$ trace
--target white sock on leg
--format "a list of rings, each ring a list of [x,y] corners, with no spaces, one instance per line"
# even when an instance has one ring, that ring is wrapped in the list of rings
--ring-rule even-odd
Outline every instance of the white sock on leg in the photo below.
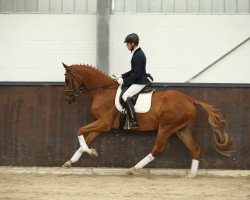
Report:
[[[135,165],[135,169],[140,169],[144,167],[146,165],[153,160],[154,160],[154,158],[151,153],[148,155],[138,163]]]
[[[191,169],[189,177],[192,178],[196,176],[198,171],[199,161],[194,159],[192,159]]]
[[[72,162],[74,163],[78,161],[84,151],[81,146],[75,153],[71,159]]]
[[[91,151],[87,145],[83,136],[83,135],[79,136],[78,135],[78,139],[81,147],[83,151],[89,153],[90,155]]]

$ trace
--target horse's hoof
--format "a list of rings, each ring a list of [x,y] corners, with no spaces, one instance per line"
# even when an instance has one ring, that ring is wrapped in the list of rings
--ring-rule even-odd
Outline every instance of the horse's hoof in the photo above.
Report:
[[[70,159],[69,161],[65,162],[62,166],[62,168],[71,168],[72,162]]]
[[[189,179],[193,179],[197,177],[197,174],[191,173],[186,177]]]
[[[136,171],[135,167],[131,167],[133,168],[130,168],[127,172],[128,175],[134,175]]]
[[[96,150],[94,149],[90,149],[90,155],[96,157],[98,157],[98,154]]]

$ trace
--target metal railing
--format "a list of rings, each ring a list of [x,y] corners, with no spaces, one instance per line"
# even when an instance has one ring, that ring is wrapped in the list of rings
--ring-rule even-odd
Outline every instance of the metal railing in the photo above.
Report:
[[[186,81],[186,83],[189,83],[190,82],[202,74],[213,66],[220,61],[230,54],[244,44],[248,41],[250,40],[250,36],[243,41],[227,52],[221,56],[217,59],[202,70],[195,75],[191,77],[191,78]]]

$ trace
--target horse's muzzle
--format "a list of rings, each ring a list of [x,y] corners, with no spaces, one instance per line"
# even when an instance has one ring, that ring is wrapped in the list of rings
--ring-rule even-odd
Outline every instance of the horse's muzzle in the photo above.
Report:
[[[69,104],[74,103],[76,99],[75,96],[76,95],[71,94],[73,95],[65,95],[65,101],[69,103]]]

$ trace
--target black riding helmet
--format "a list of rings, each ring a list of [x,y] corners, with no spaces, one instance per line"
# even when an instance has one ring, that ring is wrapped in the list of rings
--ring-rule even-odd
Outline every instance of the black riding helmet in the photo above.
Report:
[[[133,34],[130,34],[125,38],[124,43],[135,43],[137,46],[139,42],[139,38],[137,34],[135,33],[131,33]]]

